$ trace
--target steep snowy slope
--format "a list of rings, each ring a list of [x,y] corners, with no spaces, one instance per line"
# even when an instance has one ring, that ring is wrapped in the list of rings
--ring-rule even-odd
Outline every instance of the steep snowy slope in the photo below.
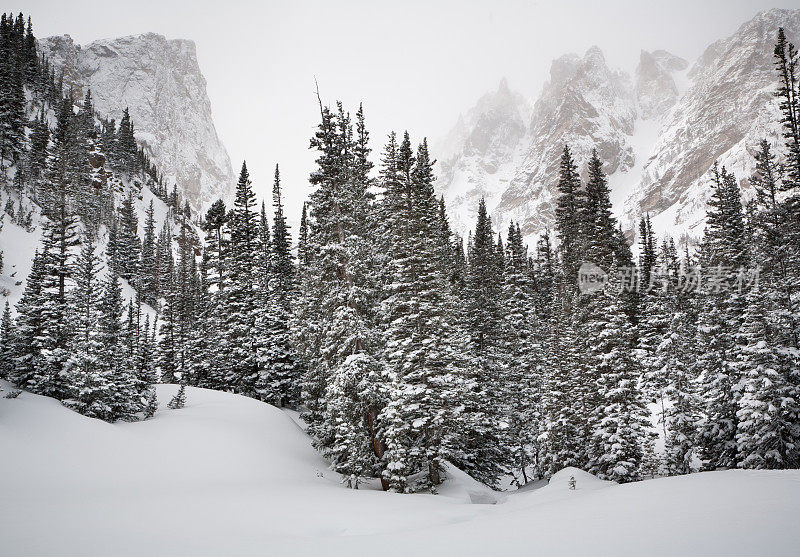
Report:
[[[583,171],[591,148],[596,147],[609,175],[615,210],[625,229],[633,230],[640,215],[649,212],[659,233],[669,232],[677,238],[685,234],[696,238],[702,231],[708,194],[708,171],[716,159],[736,174],[745,189],[753,167],[752,154],[763,137],[777,143],[779,131],[772,52],[778,26],[783,26],[790,41],[800,42],[800,10],[775,10],[760,13],[742,26],[736,33],[709,46],[687,73],[688,62],[665,51],[642,52],[633,80],[622,72],[609,69],[599,49],[591,48],[582,58],[569,54],[552,63],[550,77],[536,103],[525,135],[516,140],[512,155],[503,158],[496,175],[514,177],[492,182],[480,179],[485,158],[478,152],[455,148],[450,140],[442,141],[446,156],[438,188],[455,207],[453,212],[454,228],[462,231],[474,226],[472,214],[460,208],[465,184],[480,183],[487,185],[468,200],[473,207],[484,194],[495,219],[503,229],[510,218],[520,221],[528,239],[552,223],[555,185],[558,171],[558,158],[565,143],[570,145]],[[474,132],[473,119],[459,122],[461,137]],[[497,130],[485,129],[481,133],[491,136]],[[448,172],[448,168],[461,168],[461,173]],[[498,130],[509,125],[500,120]]]
[[[145,144],[153,159],[170,183],[178,182],[194,208],[198,209],[231,192],[235,181],[228,153],[217,135],[206,90],[206,83],[198,64],[194,42],[187,40],[168,40],[159,34],[149,34],[97,41],[83,47],[74,43],[68,35],[40,40],[40,48],[56,66],[64,71],[66,85],[73,87],[80,99],[87,87],[91,88],[96,110],[100,115],[119,120],[124,109],[128,107],[135,126],[137,139]]]
[[[159,385],[162,408],[146,422],[110,424],[76,415],[53,400],[24,393],[15,399],[0,398],[0,479],[3,497],[0,506],[0,555],[72,557],[166,555],[218,556],[311,555],[345,556],[470,555],[563,555],[666,556],[703,554],[709,556],[793,555],[800,541],[795,523],[800,507],[800,471],[771,472],[737,471],[706,473],[618,486],[574,469],[563,470],[545,487],[499,497],[457,472],[440,496],[386,494],[369,487],[355,491],[342,487],[289,416],[274,407],[232,394],[189,388],[186,409],[168,410],[162,406],[178,387]],[[567,489],[570,476],[576,477],[577,490]]]
[[[679,90],[674,73],[686,70],[688,66],[688,62],[663,50],[658,50],[651,53],[643,50],[640,54],[640,61],[636,69],[635,82],[636,80],[635,91],[641,118],[647,120],[660,117],[674,106],[679,96]]]
[[[630,221],[644,212],[662,216],[656,222],[660,230],[675,230],[697,236],[702,230],[709,191],[709,170],[715,160],[735,173],[747,194],[749,177],[754,167],[753,153],[762,139],[766,138],[775,144],[780,138],[778,103],[773,94],[777,87],[772,55],[778,27],[783,26],[790,41],[800,41],[800,10],[772,10],[760,14],[740,27],[734,35],[711,44],[688,72],[692,84],[664,121],[653,149],[655,155],[644,167],[640,181],[625,203],[625,218]]]
[[[497,90],[484,95],[466,115],[460,117],[457,125],[434,149],[441,161],[441,175],[439,179],[448,186],[445,192],[448,203],[448,210],[454,217],[454,228],[457,233],[466,236],[467,224],[475,220],[479,198],[486,198],[489,207],[495,207],[499,201],[499,196],[507,187],[523,157],[531,108],[525,98],[510,90],[507,81],[503,78]]]

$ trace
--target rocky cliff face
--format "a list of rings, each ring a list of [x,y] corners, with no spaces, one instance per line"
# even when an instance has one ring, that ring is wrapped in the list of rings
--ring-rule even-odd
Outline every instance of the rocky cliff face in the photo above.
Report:
[[[780,138],[778,103],[773,94],[777,86],[777,76],[774,70],[772,55],[778,27],[784,26],[788,39],[796,43],[800,36],[800,10],[772,10],[760,14],[740,27],[735,34],[710,45],[689,71],[690,87],[664,119],[652,150],[654,155],[644,166],[639,181],[629,195],[624,208],[624,218],[630,222],[646,211],[657,216],[660,230],[673,230],[696,237],[702,232],[709,189],[709,170],[715,161],[736,174],[747,196],[749,192],[748,179],[754,168],[753,153],[764,138],[777,145]]]
[[[597,149],[609,173],[630,169],[634,163],[634,154],[628,139],[633,135],[637,112],[634,90],[630,77],[622,72],[608,68],[600,48],[592,47],[581,57],[574,55],[563,56],[552,63],[549,80],[530,111],[521,95],[511,92],[504,81],[496,93],[485,96],[456,127],[445,144],[442,167],[443,173],[440,184],[453,216],[453,228],[462,234],[471,227],[479,197],[485,197],[497,225],[504,228],[511,219],[520,223],[524,234],[535,234],[550,225],[553,216],[556,176],[564,144],[569,144],[579,162],[586,160],[593,148]],[[490,145],[487,150],[475,146]]]
[[[627,170],[634,164],[634,155],[628,139],[633,133],[636,116],[635,100],[630,79],[625,73],[608,68],[600,48],[592,47],[582,58],[574,55],[563,56],[552,63],[550,77],[534,107],[529,126],[529,134],[522,160],[495,210],[496,217],[505,226],[509,219],[519,222],[525,235],[537,233],[552,222],[555,197],[555,182],[552,178],[558,175],[559,161],[565,144],[569,144],[577,161],[587,161],[593,147],[597,149],[608,173]]]
[[[198,65],[194,43],[187,40],[167,40],[162,35],[150,34],[97,41],[83,47],[74,43],[68,35],[46,38],[40,42],[40,48],[57,67],[63,68],[65,84],[72,87],[77,95],[83,95],[86,88],[91,88],[96,110],[101,115],[119,120],[124,109],[128,107],[134,123],[137,139],[141,141],[169,182],[177,182],[194,208],[199,209],[220,197],[227,197],[233,189],[235,179],[228,154],[217,134],[206,89],[206,83]]]
[[[534,106],[524,135],[516,134],[515,146],[499,154],[493,152],[490,166],[505,180],[475,180],[475,169],[481,169],[486,159],[478,151],[460,148],[450,149],[442,167],[463,169],[460,173],[444,172],[438,185],[448,201],[465,204],[465,184],[481,183],[484,188],[475,188],[469,204],[476,206],[478,194],[485,196],[496,223],[503,229],[510,219],[518,221],[529,238],[552,224],[559,157],[565,143],[570,145],[582,171],[592,148],[596,148],[609,175],[616,212],[626,230],[634,230],[637,219],[649,211],[659,232],[698,237],[702,231],[708,194],[708,172],[715,160],[735,173],[747,191],[747,179],[753,168],[752,154],[763,137],[778,143],[780,132],[775,95],[776,80],[771,55],[778,27],[783,25],[790,41],[800,42],[800,10],[773,10],[756,15],[733,35],[712,44],[687,72],[688,62],[665,51],[642,52],[633,80],[621,71],[609,69],[599,48],[592,48],[582,57],[570,54],[553,61],[549,78]],[[454,229],[463,231],[474,225],[471,211],[453,211]],[[475,116],[459,123],[460,135],[465,137],[476,131],[471,123],[481,119]],[[497,129],[509,129],[509,120],[500,118]],[[482,128],[481,135],[492,137],[496,130]],[[472,113],[482,110],[480,102]]]

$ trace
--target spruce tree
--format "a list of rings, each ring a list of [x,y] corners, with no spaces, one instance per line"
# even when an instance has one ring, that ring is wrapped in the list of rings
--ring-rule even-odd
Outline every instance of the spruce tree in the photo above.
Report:
[[[34,255],[31,270],[26,281],[22,296],[16,306],[17,318],[15,324],[15,334],[12,345],[12,370],[9,380],[20,389],[30,390],[34,392],[43,392],[46,378],[42,373],[45,368],[44,357],[43,353],[45,324],[42,310],[43,298],[42,294],[45,270],[45,256],[37,250]]]
[[[568,285],[577,280],[577,272],[580,265],[582,240],[580,236],[581,230],[581,185],[577,170],[577,166],[572,157],[569,147],[565,145],[560,164],[559,178],[557,188],[559,195],[555,212],[555,228],[559,242],[559,253],[564,276]]]
[[[536,477],[541,475],[540,462],[541,452],[538,443],[541,414],[541,359],[540,354],[541,346],[537,341],[537,330],[533,292],[528,265],[527,250],[523,243],[520,228],[512,222],[508,230],[503,286],[502,291],[503,307],[502,340],[508,387],[504,392],[505,397],[497,402],[504,405],[504,414],[508,417],[509,427],[508,436],[510,445],[513,449],[512,470],[515,477],[522,476],[523,484],[528,482],[528,468],[532,466]]]
[[[115,388],[110,371],[102,365],[107,347],[101,341],[99,330],[99,307],[100,291],[98,276],[100,265],[93,243],[86,241],[83,246],[77,264],[76,287],[71,294],[71,302],[74,312],[74,334],[71,340],[70,357],[66,366],[69,388],[68,398],[63,402],[66,406],[86,416],[107,420],[113,419],[113,399]]]
[[[11,316],[9,303],[6,300],[0,323],[0,378],[7,380],[11,380],[13,371],[14,325]]]
[[[255,321],[256,293],[253,287],[256,280],[256,269],[258,246],[257,214],[254,208],[255,200],[247,166],[243,163],[236,189],[234,204],[228,224],[230,231],[230,258],[227,268],[229,283],[222,293],[222,302],[224,309],[219,347],[224,376],[224,385],[242,394],[254,397],[258,371]]]
[[[205,215],[204,226],[207,234],[206,239],[207,244],[204,252],[207,256],[209,261],[209,269],[211,273],[209,277],[209,285],[215,285],[218,290],[223,290],[224,286],[223,274],[224,252],[224,248],[225,242],[223,234],[223,230],[228,218],[228,213],[224,203],[221,199],[214,202]]]
[[[704,285],[698,324],[698,353],[697,361],[704,408],[704,415],[699,427],[698,443],[705,468],[736,467],[737,402],[740,395],[740,374],[735,363],[737,351],[734,334],[740,328],[744,297],[733,288],[739,270],[748,264],[748,254],[743,213],[738,185],[733,175],[715,166],[712,171],[713,191],[709,204],[707,227],[700,249],[700,262],[705,275],[713,278]]]
[[[158,296],[157,288],[156,287],[158,270],[156,264],[156,238],[154,209],[152,198],[146,212],[144,228],[144,235],[141,250],[141,259],[139,267],[140,273],[139,287],[143,301],[155,307]]]
[[[327,409],[331,399],[326,387],[337,382],[337,375],[352,373],[346,364],[349,357],[358,355],[362,359],[377,361],[381,348],[375,327],[378,299],[378,280],[372,199],[369,184],[360,179],[355,167],[355,148],[350,119],[339,102],[335,111],[320,105],[321,121],[310,145],[318,152],[317,167],[309,178],[315,189],[308,204],[308,237],[304,252],[307,262],[301,274],[301,292],[294,321],[295,338],[307,371],[303,383],[304,416],[317,445],[326,450],[332,446],[335,438],[335,418]],[[380,438],[377,420],[380,409],[372,400],[357,399],[365,410],[360,420],[352,424],[363,438],[367,438],[377,460],[383,457],[385,446]],[[344,412],[352,417],[357,413]]]
[[[382,175],[396,177],[386,181],[381,214],[385,215],[386,237],[390,239],[388,248],[390,283],[381,306],[381,320],[384,325],[386,344],[383,359],[392,381],[388,393],[389,404],[384,415],[388,451],[385,478],[392,488],[400,492],[408,488],[407,476],[423,469],[426,473],[425,484],[433,488],[441,482],[444,461],[452,458],[452,443],[462,434],[463,426],[456,415],[452,397],[461,398],[460,385],[465,375],[465,336],[457,325],[453,308],[455,303],[449,290],[448,273],[444,262],[449,255],[449,240],[441,237],[442,224],[438,201],[433,190],[434,175],[426,141],[419,145],[415,157],[407,153],[407,134],[400,149],[401,157],[399,173],[393,174],[389,168],[383,168]],[[403,165],[413,164],[409,171]]]
[[[491,222],[486,210],[485,201],[480,200],[477,221],[468,255],[467,268],[465,315],[470,348],[469,354],[472,359],[473,377],[477,394],[468,410],[473,416],[466,439],[467,460],[459,464],[474,477],[490,485],[494,485],[507,462],[508,453],[501,432],[501,425],[504,421],[502,409],[491,401],[499,400],[507,388],[506,369],[502,356],[502,336],[501,332],[502,312],[501,302],[502,252],[498,253]]]
[[[262,369],[256,389],[260,398],[280,406],[294,406],[299,403],[302,368],[294,348],[290,327],[292,308],[296,295],[296,283],[295,270],[291,249],[291,239],[283,210],[279,169],[276,165],[273,189],[273,225],[271,239],[265,247],[267,251],[267,273],[261,306],[257,319],[265,336],[260,344],[259,364]],[[261,227],[266,230],[267,226],[266,217],[263,217]]]
[[[623,483],[641,479],[644,454],[650,435],[649,415],[644,401],[638,388],[638,365],[634,354],[635,344],[635,332],[625,313],[621,297],[617,291],[619,287],[618,269],[615,269],[604,296],[606,304],[605,320],[598,332],[593,352],[600,358],[597,385],[600,402],[597,412],[590,453],[590,471],[599,477]]]
[[[602,164],[594,148],[588,166],[588,178],[581,202],[578,207],[582,249],[581,250],[583,260],[592,262],[607,270],[611,267],[615,254],[615,243],[616,221],[612,214],[608,181],[602,169]],[[571,182],[564,179],[564,186],[559,186],[566,192],[570,189]],[[565,179],[568,174],[564,167]],[[562,164],[567,165],[566,160]]]
[[[742,357],[742,374],[744,385],[737,415],[739,421],[736,437],[739,467],[773,469],[796,468],[800,463],[800,391],[791,374],[796,363],[791,353],[777,348],[774,336],[774,326],[771,322],[767,299],[764,293],[754,289],[748,295],[743,324],[744,345]]]

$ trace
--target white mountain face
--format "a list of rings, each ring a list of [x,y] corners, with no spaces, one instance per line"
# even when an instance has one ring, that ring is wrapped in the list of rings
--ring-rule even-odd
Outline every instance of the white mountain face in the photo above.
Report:
[[[558,174],[559,161],[565,144],[569,144],[575,158],[579,161],[586,161],[594,147],[604,162],[606,172],[611,173],[630,168],[634,163],[633,151],[627,139],[633,134],[636,117],[636,104],[630,77],[622,72],[609,69],[599,48],[591,47],[582,58],[574,55],[563,56],[552,63],[550,77],[534,106],[523,151],[522,163],[515,169],[513,178],[501,196],[495,212],[504,228],[510,218],[520,223],[524,235],[536,234],[552,222],[556,194],[554,177]]]
[[[646,162],[635,188],[630,193],[624,205],[624,218],[629,223],[645,212],[656,215],[655,222],[657,229],[696,238],[701,234],[705,220],[706,203],[710,194],[709,171],[715,161],[735,173],[747,196],[750,192],[748,180],[754,169],[753,155],[762,139],[766,139],[780,150],[781,141],[778,102],[774,95],[777,85],[777,76],[773,64],[773,50],[779,25],[784,27],[788,39],[796,43],[800,36],[800,10],[772,10],[760,14],[740,27],[733,35],[710,45],[689,71],[690,86],[663,120],[655,143],[652,147],[653,157]]]
[[[484,196],[491,207],[497,206],[500,194],[507,188],[516,168],[522,161],[521,148],[527,140],[531,107],[522,95],[511,92],[504,78],[497,91],[485,94],[465,116],[460,116],[457,124],[447,137],[436,147],[436,153],[441,159],[441,178],[448,186],[445,191],[448,204],[448,212],[455,216],[454,224],[456,232],[463,234],[467,231],[466,223],[473,222],[477,213],[478,200]]]
[[[228,197],[234,186],[235,179],[228,154],[217,134],[206,89],[206,82],[198,65],[194,42],[187,40],[168,40],[159,34],[149,34],[97,41],[83,47],[74,43],[68,35],[46,38],[40,42],[40,48],[64,74],[65,87],[73,87],[77,101],[83,96],[87,87],[91,88],[95,108],[100,115],[119,121],[123,110],[128,107],[135,129],[137,139],[142,142],[169,184],[177,183],[195,209],[199,210],[220,197]]]
[[[510,219],[519,222],[529,240],[552,224],[559,158],[566,143],[583,172],[592,148],[596,148],[609,176],[615,210],[625,230],[633,231],[640,216],[649,211],[659,233],[697,238],[702,232],[708,195],[708,173],[715,160],[735,173],[744,186],[753,168],[752,154],[764,137],[777,144],[780,134],[775,97],[776,77],[771,58],[778,27],[783,26],[790,41],[800,40],[800,10],[773,10],[756,15],[732,36],[712,44],[692,67],[684,60],[665,51],[642,52],[632,80],[624,71],[609,69],[599,48],[593,46],[582,58],[571,53],[552,62],[549,79],[535,103],[523,133],[516,132],[522,111],[494,111],[488,118],[486,98],[501,96],[501,92],[485,96],[441,143],[444,150],[436,153],[443,161],[439,186],[450,207],[454,229],[462,234],[472,226],[479,197],[484,196],[498,228],[504,230]],[[477,133],[482,137],[509,139],[502,149],[494,149],[485,155],[462,140]],[[513,106],[525,106],[522,96],[506,91],[503,98],[518,99]]]

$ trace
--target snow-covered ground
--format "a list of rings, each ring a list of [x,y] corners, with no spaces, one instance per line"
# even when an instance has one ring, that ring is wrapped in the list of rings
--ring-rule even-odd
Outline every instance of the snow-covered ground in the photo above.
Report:
[[[546,487],[497,495],[454,469],[440,495],[396,495],[371,489],[347,490],[326,466],[290,415],[266,404],[234,395],[190,388],[186,409],[168,410],[164,405],[178,387],[158,386],[162,407],[153,419],[139,423],[111,425],[75,414],[51,399],[24,393],[15,399],[0,399],[0,555],[7,557],[36,556],[123,556],[372,555],[520,555],[709,556],[797,555],[800,539],[796,521],[800,511],[800,472],[726,471],[620,485],[600,481],[576,469],[561,471]],[[569,476],[576,477],[577,490],[568,489]]]

